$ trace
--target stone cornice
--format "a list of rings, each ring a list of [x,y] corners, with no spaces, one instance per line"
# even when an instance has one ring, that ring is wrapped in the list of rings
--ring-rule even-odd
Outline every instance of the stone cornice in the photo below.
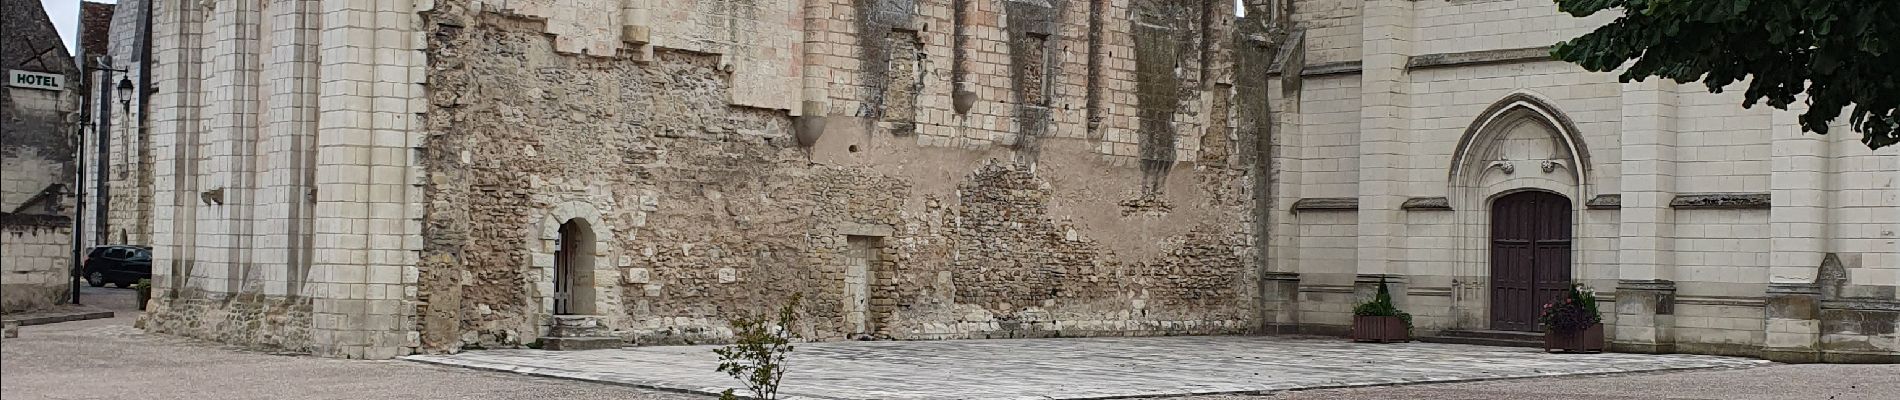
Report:
[[[1348,74],[1356,74],[1362,72],[1362,63],[1358,61],[1347,61],[1341,62],[1307,65],[1301,67],[1300,77],[1308,77]],[[1268,72],[1269,76],[1277,76],[1282,75],[1282,69],[1276,68]]]
[[[1408,199],[1402,203],[1401,208],[1406,210],[1419,211],[1448,211],[1453,210],[1446,197],[1416,197]]]
[[[1682,209],[1767,209],[1771,207],[1770,193],[1686,193],[1677,195],[1670,203],[1671,208]]]
[[[1463,52],[1426,54],[1411,56],[1407,62],[1407,69],[1420,69],[1475,65],[1541,61],[1550,61],[1555,60],[1550,56],[1551,47],[1546,46],[1539,47],[1487,50]]]
[[[1303,198],[1295,202],[1292,206],[1292,210],[1297,211],[1356,211],[1358,208],[1358,198],[1354,197],[1339,197],[1335,198]]]
[[[1601,194],[1589,200],[1585,203],[1586,208],[1597,210],[1615,210],[1620,209],[1620,194]]]
[[[1679,305],[1726,306],[1741,307],[1762,307],[1766,305],[1766,301],[1758,297],[1705,296],[1676,296],[1675,303]]]
[[[59,215],[52,215],[30,214],[0,212],[0,226],[19,227],[66,227],[71,226],[71,221],[70,217]]]
[[[1304,66],[1301,76],[1306,77],[1341,74],[1356,74],[1362,72],[1362,63],[1359,61],[1347,61]]]
[[[1900,311],[1900,299],[1870,299],[1844,298],[1846,299],[1826,300],[1821,302],[1820,307],[1825,310],[1879,311]]]
[[[1355,288],[1351,286],[1339,286],[1329,285],[1325,286],[1311,285],[1301,285],[1298,290],[1300,292],[1323,293],[1355,293]]]

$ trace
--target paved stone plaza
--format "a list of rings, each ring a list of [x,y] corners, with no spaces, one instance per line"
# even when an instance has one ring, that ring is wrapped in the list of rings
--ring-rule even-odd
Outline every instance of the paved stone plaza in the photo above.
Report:
[[[792,356],[781,394],[806,399],[1075,399],[1278,391],[1284,390],[1691,369],[1751,367],[1767,363],[1759,360],[1711,356],[1614,354],[1554,355],[1530,349],[1419,343],[1381,345],[1352,343],[1337,339],[1303,339],[1280,337],[1156,337],[1140,338],[1042,339],[901,342],[833,342],[802,344]],[[410,356],[412,361],[713,394],[738,383],[716,370],[715,346],[660,346],[580,352],[556,352],[536,350],[483,350],[451,355]]]

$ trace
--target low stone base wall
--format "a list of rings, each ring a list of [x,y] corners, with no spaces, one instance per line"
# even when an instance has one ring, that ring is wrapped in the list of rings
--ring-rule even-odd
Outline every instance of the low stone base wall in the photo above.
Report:
[[[13,284],[10,282],[0,286],[0,312],[11,313],[38,310],[70,301],[71,295],[70,284],[67,282]]]
[[[1758,358],[1784,362],[1863,363],[1900,363],[1900,301],[1871,297],[1824,296],[1818,291],[1812,293],[1811,314],[1801,314],[1807,327],[1804,345],[1773,347],[1768,337],[1778,333],[1765,323],[1777,311],[1768,297],[1671,298],[1666,309],[1668,313],[1648,320],[1668,324],[1660,327],[1616,318],[1616,300],[1601,302],[1599,308],[1605,311],[1606,332],[1652,332],[1652,337],[1606,337],[1613,352],[1698,354]],[[1349,333],[1348,327],[1319,318],[1325,313],[1305,312],[1300,321],[1269,321],[1264,325],[1269,332],[1343,337]],[[1444,324],[1422,323],[1414,329],[1415,336],[1429,336],[1443,330],[1486,330],[1486,321],[1466,320]],[[1350,296],[1305,296],[1298,306],[1308,310],[1350,309]],[[1451,315],[1451,310],[1414,303],[1407,311],[1419,315]],[[1863,285],[1858,292],[1891,297],[1892,287]]]
[[[70,219],[63,216],[0,213],[0,312],[17,312],[42,308],[67,301],[71,295],[72,241]]]
[[[1126,321],[1061,321],[1003,322],[999,321],[921,324],[920,330],[899,329],[886,336],[875,339],[908,340],[1020,339],[1029,338],[1134,337],[1229,335],[1243,335],[1257,333],[1257,322],[1240,320],[1198,321],[1167,321],[1130,320]],[[731,341],[732,332],[729,327],[720,324],[688,327],[659,327],[640,329],[622,333],[625,339],[641,346],[723,344]],[[819,341],[851,340],[848,338],[827,337],[815,339]]]
[[[1831,363],[1900,363],[1900,326],[1900,301],[1833,301],[1824,303],[1820,315],[1821,338],[1820,343],[1821,361]]]
[[[284,297],[248,296],[216,298],[188,293],[176,298],[155,294],[145,317],[145,328],[148,332],[169,334],[213,341],[255,349],[307,353],[313,350],[311,304],[309,299],[293,299]]]

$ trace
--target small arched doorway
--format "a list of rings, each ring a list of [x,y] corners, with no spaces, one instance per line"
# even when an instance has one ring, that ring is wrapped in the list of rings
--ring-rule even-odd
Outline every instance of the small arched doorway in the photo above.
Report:
[[[1498,330],[1541,331],[1538,320],[1542,305],[1559,299],[1566,294],[1571,284],[1572,212],[1570,200],[1560,195],[1544,191],[1522,191],[1501,196],[1493,202],[1491,217],[1491,327]]]
[[[554,277],[554,315],[590,314],[594,313],[593,282],[593,273],[595,258],[595,239],[593,230],[586,221],[578,218],[569,220],[560,226],[555,254]]]

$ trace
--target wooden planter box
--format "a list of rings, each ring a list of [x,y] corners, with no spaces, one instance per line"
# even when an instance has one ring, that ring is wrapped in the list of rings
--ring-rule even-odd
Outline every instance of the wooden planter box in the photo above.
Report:
[[[1572,332],[1566,332],[1546,331],[1545,336],[1545,351],[1550,352],[1573,353],[1601,353],[1604,348],[1604,340],[1603,325],[1599,323],[1582,331]]]
[[[1385,343],[1406,342],[1410,341],[1409,331],[1404,321],[1398,317],[1392,316],[1354,316],[1351,334],[1352,341],[1361,342],[1368,342]]]

